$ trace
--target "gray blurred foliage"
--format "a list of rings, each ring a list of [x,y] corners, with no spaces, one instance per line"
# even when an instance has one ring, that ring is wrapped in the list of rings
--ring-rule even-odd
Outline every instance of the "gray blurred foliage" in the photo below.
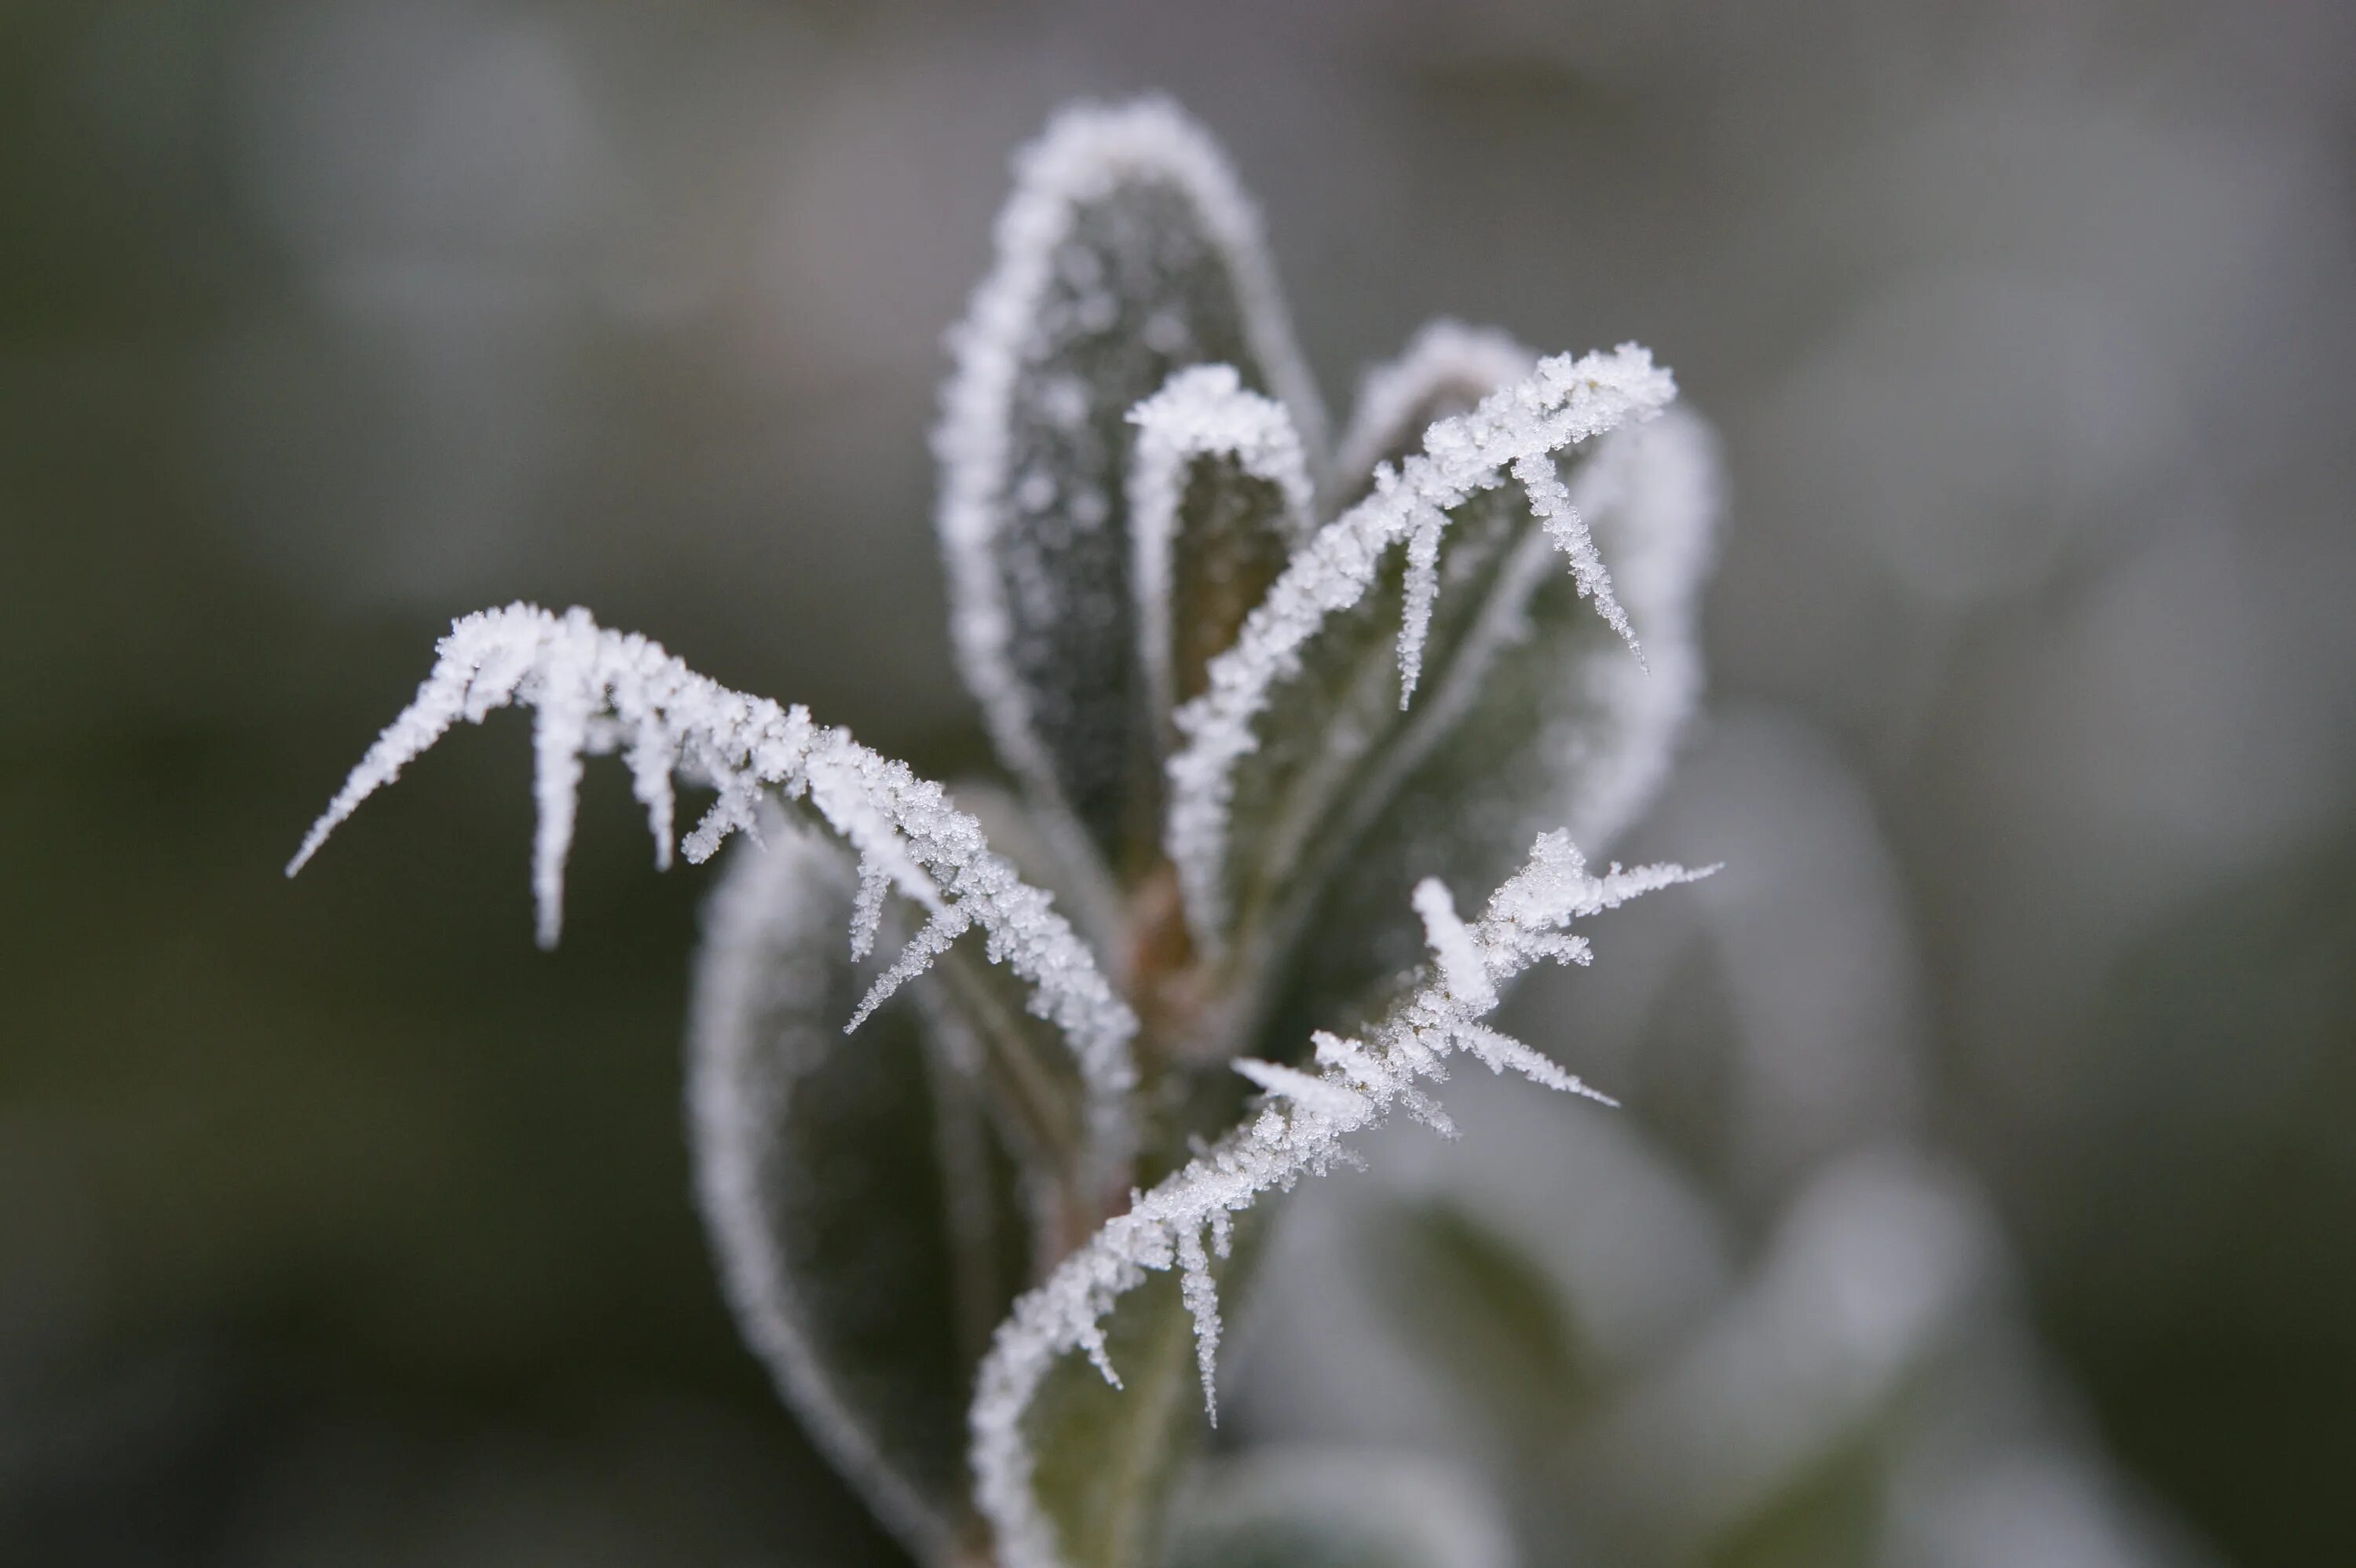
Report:
[[[1708,628],[1715,713],[1671,796],[1622,853],[1726,858],[1723,882],[1604,935],[1597,969],[1524,999],[1519,1028],[1632,1105],[1528,1145],[1571,1162],[1625,1140],[1750,1275],[1805,1192],[1861,1157],[1941,1194],[2004,1264],[1959,1294],[1953,1342],[2028,1369],[2017,1385],[1963,1374],[1996,1428],[2027,1407],[2105,1460],[2103,1493],[2233,1563],[2343,1563],[2356,1547],[2338,1491],[2356,1462],[2356,679],[2345,367],[2356,354],[2350,15],[2333,4],[1813,5],[821,5],[59,0],[0,14],[0,1557],[37,1563],[865,1563],[890,1552],[780,1413],[728,1325],[688,1202],[676,1052],[697,879],[651,877],[617,776],[592,774],[563,952],[525,954],[527,801],[497,740],[433,759],[316,877],[289,891],[275,871],[342,763],[414,680],[417,651],[451,611],[528,594],[648,630],[731,685],[792,695],[938,777],[980,764],[980,729],[947,663],[924,446],[946,325],[983,262],[1006,153],[1066,97],[1165,86],[1219,133],[1263,200],[1312,363],[1364,364],[1434,306],[1547,346],[1638,337],[1724,430],[1735,499]],[[1446,1218],[1453,1145],[1334,1205],[1413,1200],[1391,1243],[1434,1288],[1527,1301],[1496,1248]],[[1711,1291],[1710,1256],[1657,1215],[1623,1238],[1591,1288]],[[1938,1516],[2001,1561],[2005,1525],[2069,1502],[2010,1460]],[[1593,1322],[1529,1326],[1564,1398],[1592,1386]],[[1660,1489],[1707,1473],[1660,1464],[1614,1491],[1674,1527],[1715,1505]],[[1564,1190],[1558,1217],[1603,1213],[1609,1185]]]

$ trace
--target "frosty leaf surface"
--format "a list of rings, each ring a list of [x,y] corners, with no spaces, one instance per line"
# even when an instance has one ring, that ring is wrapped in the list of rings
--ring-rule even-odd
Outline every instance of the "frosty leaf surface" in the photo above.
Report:
[[[1129,484],[1141,648],[1158,738],[1166,739],[1171,710],[1205,689],[1208,661],[1231,645],[1246,615],[1312,528],[1312,482],[1298,433],[1280,402],[1244,390],[1234,368],[1218,364],[1183,370],[1128,416],[1136,432]]]
[[[1019,1419],[1019,1430],[1033,1461],[1032,1486],[1038,1511],[1053,1533],[1060,1561],[1070,1568],[1141,1568],[1154,1561],[1173,1490],[1199,1445],[1205,1425],[1193,1320],[1184,1280],[1162,1274],[1118,1300],[1101,1323],[1103,1361],[1118,1370],[1119,1383],[1109,1383],[1086,1355],[1066,1358],[1049,1371]],[[1233,1257],[1210,1264],[1223,1283],[1233,1285],[1243,1258]],[[1257,1217],[1239,1219],[1238,1250],[1248,1248]]]
[[[1352,434],[1359,451],[1395,452],[1413,418],[1476,395],[1472,409],[1432,421],[1403,461],[1376,469],[1369,493],[1303,547],[1247,623],[1236,645],[1213,662],[1211,687],[1178,715],[1186,743],[1171,763],[1173,797],[1166,838],[1199,943],[1268,969],[1278,965],[1310,909],[1309,895],[1342,862],[1424,758],[1447,750],[1498,662],[1527,640],[1527,603],[1547,581],[1590,608],[1589,630],[1633,645],[1633,631],[1577,511],[1553,475],[1558,453],[1587,455],[1609,432],[1656,416],[1675,388],[1640,349],[1527,362],[1502,338],[1448,327],[1427,332],[1401,364],[1370,379],[1370,410]],[[1520,364],[1527,373],[1483,390],[1478,379]],[[1405,885],[1390,890],[1378,909],[1397,911]],[[1644,668],[1623,646],[1616,653],[1639,675]]]
[[[973,1531],[962,1449],[963,1413],[986,1335],[1024,1279],[1030,1245],[1012,1162],[981,1114],[969,1080],[926,1040],[921,1012],[907,997],[882,1008],[853,1038],[841,1028],[880,965],[851,960],[841,937],[860,888],[849,855],[771,811],[762,844],[739,848],[709,909],[691,1006],[688,1099],[700,1205],[738,1325],[816,1442],[912,1552],[937,1558]]]
[[[997,261],[953,337],[957,359],[936,442],[944,474],[939,517],[958,655],[1002,755],[1044,809],[1123,875],[1151,859],[1160,787],[1136,615],[1126,483],[1134,434],[1128,413],[1184,367],[1218,362],[1235,367],[1243,386],[1281,401],[1312,452],[1323,439],[1314,392],[1292,347],[1254,211],[1211,141],[1170,104],[1150,100],[1123,107],[1067,110],[1017,159],[1015,189],[997,225]]]
[[[1290,1448],[1252,1451],[1208,1467],[1175,1510],[1162,1568],[1511,1568],[1518,1561],[1501,1510],[1494,1499],[1454,1470],[1419,1456],[1348,1449]]]
[[[1493,646],[1473,650],[1477,677],[1433,691],[1424,736],[1407,731],[1383,761],[1394,780],[1362,779],[1353,797],[1373,818],[1349,835],[1347,852],[1327,852],[1319,891],[1277,921],[1305,932],[1290,965],[1290,999],[1273,1013],[1279,1029],[1365,1003],[1383,980],[1415,961],[1419,945],[1413,926],[1381,917],[1433,865],[1478,884],[1505,873],[1534,831],[1560,823],[1582,844],[1610,845],[1658,788],[1701,690],[1698,603],[1708,565],[1718,502],[1714,439],[1698,419],[1673,409],[1651,423],[1606,435],[1570,473],[1566,490],[1612,564],[1621,597],[1649,653],[1643,667],[1581,600],[1547,539],[1526,521],[1492,592]]]
[[[1510,1066],[1551,1086],[1579,1092],[1584,1085],[1484,1023],[1504,985],[1537,962],[1585,963],[1589,948],[1569,923],[1697,875],[1676,867],[1655,866],[1593,876],[1564,834],[1540,836],[1522,868],[1497,888],[1476,922],[1463,922],[1438,881],[1419,885],[1415,896],[1437,963],[1360,1038],[1318,1035],[1313,1072],[1262,1061],[1240,1064],[1266,1094],[1244,1123],[1142,1194],[1015,1303],[982,1363],[969,1420],[977,1501],[990,1521],[1004,1568],[1051,1568],[1071,1562],[1059,1519],[1041,1488],[1041,1456],[1029,1424],[1034,1403],[1083,1356],[1109,1384],[1122,1380],[1105,1327],[1127,1296],[1174,1273],[1179,1301],[1191,1319],[1205,1403],[1215,1419],[1213,1377],[1222,1331],[1215,1265],[1230,1253],[1237,1217],[1301,1179],[1353,1159],[1348,1140],[1403,1109],[1445,1132],[1448,1120],[1420,1085],[1446,1077],[1448,1058],[1463,1054],[1499,1071]]]

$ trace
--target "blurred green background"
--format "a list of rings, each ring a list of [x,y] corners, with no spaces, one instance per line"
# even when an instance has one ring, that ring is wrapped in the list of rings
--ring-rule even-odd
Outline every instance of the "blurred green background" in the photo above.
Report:
[[[1819,4],[822,5],[598,0],[18,1],[0,16],[0,1561],[31,1563],[852,1563],[892,1558],[778,1407],[721,1307],[689,1198],[677,1049],[701,873],[655,874],[619,769],[591,772],[562,951],[530,946],[529,765],[519,720],[438,751],[290,886],[278,870],[315,811],[422,674],[450,616],[516,597],[588,605],[733,685],[799,701],[940,776],[987,765],[943,633],[926,440],[946,326],[985,265],[1008,153],[1066,97],[1167,88],[1214,128],[1264,204],[1301,336],[1332,402],[1434,311],[1500,325],[1547,348],[1644,340],[1727,433],[1734,507],[1708,624],[1715,710],[1803,733],[1858,790],[1895,894],[1931,1126],[1988,1182],[2042,1328],[2122,1468],[2230,1563],[2356,1562],[2356,465],[2346,367],[2356,358],[2356,24],[2338,3]],[[1688,860],[1774,854],[1783,831],[1763,812],[1735,842],[1655,844]]]

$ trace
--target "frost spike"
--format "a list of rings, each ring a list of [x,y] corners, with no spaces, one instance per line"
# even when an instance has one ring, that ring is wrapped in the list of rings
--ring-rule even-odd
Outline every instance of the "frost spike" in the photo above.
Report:
[[[1381,1123],[1394,1106],[1412,1106],[1417,1082],[1435,1080],[1486,1010],[1454,992],[1443,975],[1430,977],[1388,1009],[1363,1040],[1317,1035],[1318,1081],[1331,1094],[1285,1093],[1131,1203],[1014,1304],[979,1371],[970,1422],[976,1500],[991,1525],[1003,1568],[1064,1568],[1055,1528],[1032,1490],[1033,1456],[1021,1428],[1024,1413],[1056,1361],[1075,1350],[1101,1355],[1103,1318],[1151,1273],[1180,1269],[1183,1299],[1200,1325],[1215,1311],[1215,1289],[1199,1239],[1216,1216],[1247,1211],[1263,1195],[1348,1161],[1345,1138]],[[1567,923],[1707,873],[1663,864],[1591,877],[1566,834],[1540,835],[1524,866],[1494,891],[1478,923],[1462,928],[1472,953],[1494,983],[1510,979],[1540,961],[1564,959]],[[1261,1064],[1242,1070],[1258,1081]],[[1215,1349],[1197,1352],[1206,1366]]]
[[[1347,1115],[1354,1113],[1364,1097],[1356,1089],[1337,1086],[1325,1078],[1287,1066],[1249,1058],[1238,1058],[1231,1064],[1236,1072],[1269,1093],[1313,1106],[1331,1115]]]
[[[1580,594],[1593,599],[1596,609],[1627,645],[1640,666],[1644,662],[1641,647],[1623,611],[1614,596],[1611,580],[1589,530],[1550,457],[1526,455],[1515,461],[1513,471],[1549,539],[1569,558]]]
[[[1428,944],[1439,964],[1441,980],[1452,998],[1482,1014],[1494,1009],[1499,1000],[1480,949],[1458,913],[1446,885],[1435,878],[1427,878],[1418,884],[1412,894],[1412,906],[1424,923]]]
[[[950,906],[935,912],[905,946],[900,955],[874,982],[844,1027],[844,1034],[852,1033],[905,984],[921,975],[972,922],[961,907]]]

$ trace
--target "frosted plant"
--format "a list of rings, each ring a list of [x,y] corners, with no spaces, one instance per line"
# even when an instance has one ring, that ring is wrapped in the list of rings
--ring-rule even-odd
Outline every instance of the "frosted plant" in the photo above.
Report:
[[[1490,1564],[1511,1553],[1477,1487],[1400,1459],[1296,1453],[1187,1477],[1194,1440],[1215,1420],[1221,1333],[1279,1196],[1339,1164],[1395,1110],[1452,1134],[1435,1091],[1454,1058],[1601,1100],[1557,1061],[1490,1022],[1511,982],[1537,963],[1586,964],[1580,922],[1696,873],[1588,862],[1655,790],[1699,688],[1694,620],[1716,505],[1712,442],[1643,348],[1538,358],[1498,334],[1438,324],[1372,375],[1334,451],[1286,323],[1253,210],[1207,138],[1171,106],[1069,110],[1019,157],[993,268],[958,331],[937,446],[956,648],[1016,788],[937,785],[795,709],[721,688],[646,639],[519,603],[456,621],[419,694],[358,765],[289,868],[455,724],[515,704],[535,710],[539,937],[554,943],[583,758],[621,752],[666,864],[679,783],[715,794],[682,848],[697,862],[744,835],[711,910],[690,1027],[691,1120],[703,1211],[743,1330],[824,1449],[918,1558],[1014,1568],[1274,1560]]]

